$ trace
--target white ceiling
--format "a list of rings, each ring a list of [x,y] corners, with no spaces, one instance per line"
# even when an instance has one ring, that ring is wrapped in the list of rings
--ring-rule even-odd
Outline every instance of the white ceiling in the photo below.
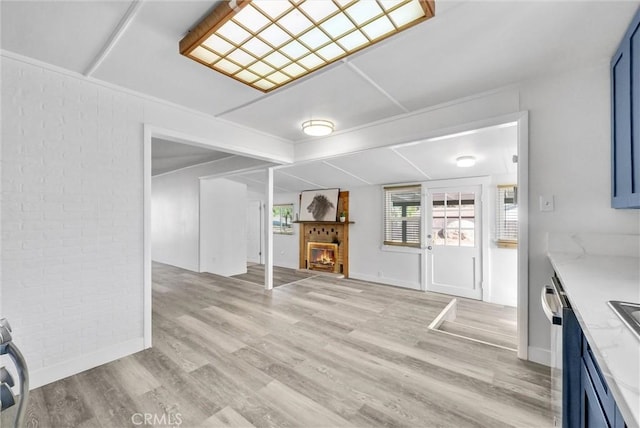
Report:
[[[202,147],[184,144],[157,138],[152,138],[152,175],[156,175],[195,165],[231,157],[234,155],[224,152],[216,151]]]
[[[346,189],[368,185],[376,185],[483,176],[514,176],[517,172],[517,164],[513,163],[513,155],[517,155],[517,127],[514,123],[477,130],[471,132],[392,147],[369,150],[358,153],[322,160],[277,168],[274,173],[274,190],[279,193],[296,192],[319,188],[341,188]],[[264,192],[266,176],[263,170],[229,177],[233,180],[245,183],[251,191]],[[474,156],[477,162],[475,166],[467,168],[456,167],[456,158],[461,156]]]
[[[294,142],[306,139],[299,124],[308,118],[328,118],[335,121],[337,129],[345,130],[381,119],[540,76],[608,60],[640,3],[636,1],[460,1],[436,0],[436,17],[407,31],[269,94],[262,93],[179,55],[177,42],[217,4],[213,1],[173,1],[141,0],[140,7],[129,7],[134,3],[126,1],[20,1],[2,0],[1,5],[1,48],[81,73],[89,69],[122,21],[129,23],[113,47],[93,73],[92,77],[193,108]],[[397,154],[391,153],[392,162],[397,162]]]

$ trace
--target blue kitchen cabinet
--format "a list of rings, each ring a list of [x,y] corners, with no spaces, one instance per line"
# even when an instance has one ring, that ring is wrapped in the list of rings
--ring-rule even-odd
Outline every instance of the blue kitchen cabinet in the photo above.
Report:
[[[611,62],[612,132],[612,208],[640,208],[640,9],[633,20]]]
[[[570,309],[563,312],[563,405],[562,424],[563,428],[627,428],[611,391],[597,362],[592,349],[573,311]]]

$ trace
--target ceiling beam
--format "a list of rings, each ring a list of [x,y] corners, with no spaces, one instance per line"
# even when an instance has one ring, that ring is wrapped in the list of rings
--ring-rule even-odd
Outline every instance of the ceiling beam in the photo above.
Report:
[[[285,175],[303,182],[305,182],[309,184],[318,188],[326,188],[326,186],[321,185],[302,178],[292,174],[288,173],[285,172],[280,169],[278,169],[274,171],[276,172]]]
[[[85,70],[83,74],[87,77],[90,77],[106,58],[110,53],[129,26],[130,25],[140,9],[144,0],[133,0],[131,4],[114,30],[101,50],[91,62]]]

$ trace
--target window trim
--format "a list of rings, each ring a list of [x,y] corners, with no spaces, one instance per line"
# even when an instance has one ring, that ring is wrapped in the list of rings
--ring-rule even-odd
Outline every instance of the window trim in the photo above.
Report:
[[[408,249],[413,250],[408,252],[423,249],[423,244],[424,210],[424,199],[422,183],[405,183],[407,184],[389,185],[385,185],[381,186],[382,194],[382,242],[381,249],[387,251],[406,252],[408,251],[399,251],[402,249]],[[418,236],[419,242],[410,242],[388,241],[385,239],[387,235],[387,201],[386,194],[387,190],[402,190],[405,189],[410,189],[417,190],[420,196],[420,201],[415,206],[419,207],[420,211],[420,215],[416,221],[419,229]]]

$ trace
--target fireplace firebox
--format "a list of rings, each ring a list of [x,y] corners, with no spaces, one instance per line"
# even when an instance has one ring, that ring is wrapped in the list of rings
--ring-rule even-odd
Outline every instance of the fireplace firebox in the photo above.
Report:
[[[308,242],[307,247],[307,269],[331,272],[335,272],[336,270],[339,248],[337,244],[332,243]]]

